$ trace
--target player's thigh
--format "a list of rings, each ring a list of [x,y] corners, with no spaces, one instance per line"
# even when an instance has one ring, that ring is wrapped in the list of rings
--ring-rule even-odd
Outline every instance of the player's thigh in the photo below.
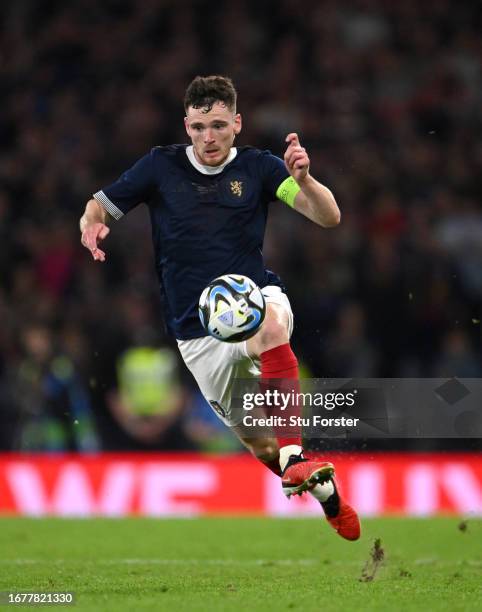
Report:
[[[244,387],[243,382],[247,382],[250,389],[259,376],[259,369],[252,359],[245,354],[244,343],[232,344],[224,343],[210,337],[178,342],[179,349],[184,360],[194,377],[203,395],[217,415],[252,453],[262,461],[269,462],[277,457],[279,448],[275,433],[272,428],[263,424],[261,420],[267,416],[262,406],[255,406],[248,411],[244,409],[242,394]],[[233,397],[233,391],[236,396],[235,388],[239,391],[239,396]],[[239,381],[241,385],[234,387],[234,381]]]
[[[265,298],[266,303],[275,306],[277,312],[287,326],[289,338],[292,335],[294,322],[293,312],[291,306],[288,296],[277,286],[267,286],[262,289],[262,292]]]
[[[242,423],[243,413],[242,398],[238,398],[239,401],[233,401],[233,384],[236,379],[243,380],[257,378],[258,370],[252,361],[245,353],[241,344],[224,343],[209,336],[197,339],[185,341],[178,341],[178,346],[184,361],[194,377],[202,394],[222,421],[227,425],[231,427]]]
[[[262,289],[267,306],[267,319],[279,326],[286,328],[289,339],[293,333],[294,318],[290,303],[287,295],[282,291],[280,287],[274,286],[268,286]],[[261,335],[264,330],[260,330],[255,336],[244,343],[244,352],[253,359],[257,364],[257,358],[262,351]],[[265,320],[263,327],[267,324]]]

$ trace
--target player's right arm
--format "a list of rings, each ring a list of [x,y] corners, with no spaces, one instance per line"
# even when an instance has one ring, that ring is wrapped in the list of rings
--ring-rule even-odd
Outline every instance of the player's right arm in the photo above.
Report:
[[[82,245],[90,251],[95,261],[105,261],[105,252],[98,248],[98,244],[107,237],[110,231],[107,223],[110,216],[102,205],[94,198],[88,201],[83,215],[80,220],[81,241]]]
[[[155,154],[155,148],[150,153],[139,160],[128,170],[121,175],[115,182],[94,194],[93,198],[88,201],[83,215],[80,220],[81,242],[91,253],[94,260],[104,262],[105,254],[98,246],[100,242],[106,238],[110,231],[107,225],[112,219],[118,220],[125,214],[142,202],[146,202],[155,183],[153,171],[153,158]]]

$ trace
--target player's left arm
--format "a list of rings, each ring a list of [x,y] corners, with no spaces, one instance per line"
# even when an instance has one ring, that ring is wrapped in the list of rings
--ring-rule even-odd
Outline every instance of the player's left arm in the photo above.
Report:
[[[310,160],[305,148],[300,145],[297,133],[289,133],[286,139],[288,145],[284,157],[286,168],[295,182],[293,186],[295,195],[292,199],[292,205],[294,209],[322,227],[334,227],[340,223],[341,214],[335,199],[331,191],[311,176],[309,172]]]

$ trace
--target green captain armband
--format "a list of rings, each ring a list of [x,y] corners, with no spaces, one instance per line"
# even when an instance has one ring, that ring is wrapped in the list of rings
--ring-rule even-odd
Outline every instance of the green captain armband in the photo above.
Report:
[[[280,200],[284,202],[288,205],[293,208],[295,199],[296,196],[301,189],[294,179],[294,178],[290,176],[283,181],[278,188],[276,192],[276,197]]]

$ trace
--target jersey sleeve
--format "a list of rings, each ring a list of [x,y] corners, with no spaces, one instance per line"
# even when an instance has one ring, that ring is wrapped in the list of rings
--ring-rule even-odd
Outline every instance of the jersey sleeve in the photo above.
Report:
[[[283,160],[273,155],[268,151],[262,152],[260,166],[264,188],[273,200],[277,198],[292,207],[294,204],[294,199],[297,193],[300,189],[296,182],[291,176],[287,170]]]
[[[106,210],[111,216],[118,220],[125,214],[141,203],[147,200],[154,185],[153,159],[153,151],[140,159],[128,170],[121,175],[115,182],[93,194],[93,196]]]

